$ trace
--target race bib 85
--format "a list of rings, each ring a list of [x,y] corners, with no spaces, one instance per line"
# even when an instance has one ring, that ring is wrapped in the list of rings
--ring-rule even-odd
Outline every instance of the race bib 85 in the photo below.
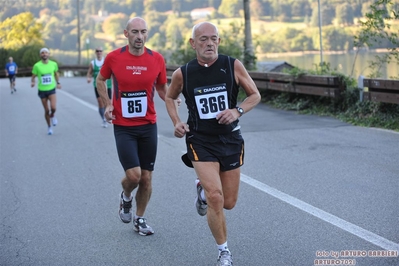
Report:
[[[126,118],[143,117],[146,115],[147,109],[147,95],[146,91],[140,91],[136,92],[121,92],[121,104],[122,116]]]

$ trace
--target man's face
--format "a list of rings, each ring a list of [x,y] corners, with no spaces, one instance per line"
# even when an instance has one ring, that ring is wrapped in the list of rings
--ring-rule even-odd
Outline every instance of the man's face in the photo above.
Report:
[[[40,53],[40,57],[41,57],[43,61],[47,60],[49,56],[49,53],[46,51],[44,51]]]
[[[95,52],[97,57],[98,58],[102,58],[103,51],[102,48],[97,48]]]
[[[196,30],[194,39],[191,39],[190,42],[193,48],[195,49],[198,56],[206,60],[210,60],[216,58],[218,55],[218,46],[220,42],[220,39],[218,35],[217,31],[213,25],[209,24],[204,24]]]
[[[148,32],[147,27],[145,22],[141,20],[137,20],[132,22],[130,26],[129,24],[129,28],[124,31],[125,37],[129,39],[128,40],[130,46],[136,49],[142,49],[144,46],[148,36]]]

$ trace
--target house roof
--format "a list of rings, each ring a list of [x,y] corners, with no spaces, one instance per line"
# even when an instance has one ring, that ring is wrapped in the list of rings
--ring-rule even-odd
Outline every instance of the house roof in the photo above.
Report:
[[[291,69],[295,67],[285,61],[264,61],[262,62],[258,62],[258,69],[262,72],[282,72],[284,68],[285,69]]]

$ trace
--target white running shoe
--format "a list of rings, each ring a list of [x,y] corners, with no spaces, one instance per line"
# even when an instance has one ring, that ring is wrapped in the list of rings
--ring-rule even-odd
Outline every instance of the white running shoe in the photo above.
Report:
[[[108,123],[104,118],[102,125],[103,128],[107,128],[108,127]]]
[[[48,135],[52,135],[53,133],[52,127],[48,127]]]
[[[134,231],[138,232],[140,236],[145,236],[154,234],[154,230],[148,225],[146,223],[146,219],[144,218],[138,218],[134,220]]]
[[[56,117],[52,117],[51,120],[52,125],[55,126],[58,124],[58,121]]]
[[[233,264],[232,256],[230,252],[228,251],[222,251],[219,256],[217,262],[216,266],[232,266]]]
[[[120,197],[119,216],[120,220],[125,223],[130,223],[132,220],[132,200],[128,201],[125,201],[123,197],[123,192],[122,192]]]

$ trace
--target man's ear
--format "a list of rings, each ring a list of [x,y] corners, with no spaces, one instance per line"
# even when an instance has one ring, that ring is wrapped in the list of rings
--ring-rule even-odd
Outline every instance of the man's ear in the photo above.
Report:
[[[191,38],[189,40],[191,47],[195,50],[194,40]]]

